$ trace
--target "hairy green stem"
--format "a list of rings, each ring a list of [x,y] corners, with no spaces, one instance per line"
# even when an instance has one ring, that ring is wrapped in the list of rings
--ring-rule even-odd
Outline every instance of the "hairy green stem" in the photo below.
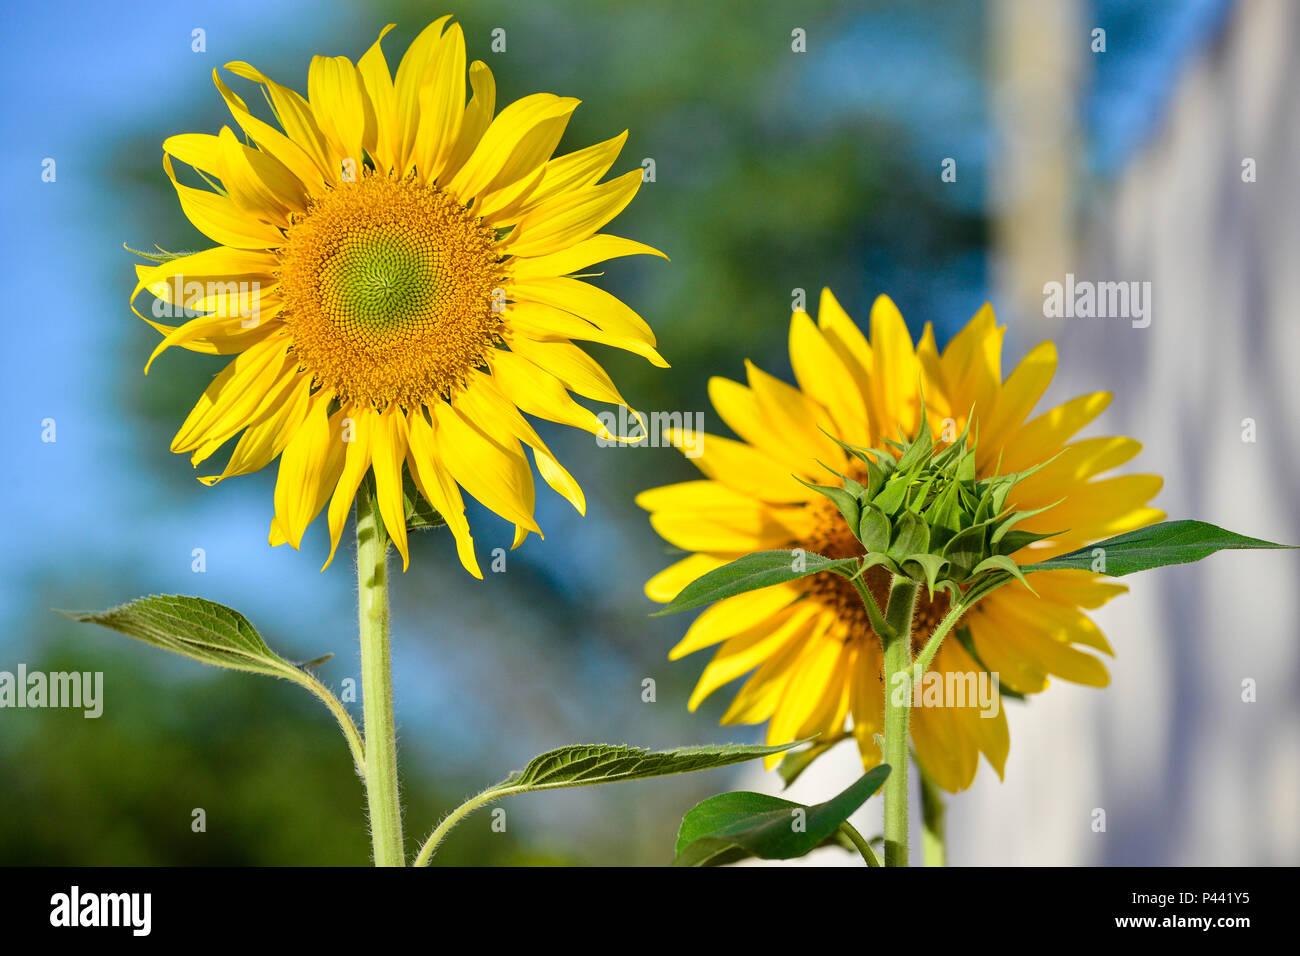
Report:
[[[508,792],[493,788],[471,798],[448,814],[436,827],[420,850],[413,865],[419,867],[428,865],[438,847],[448,832],[465,817],[480,807],[504,795]]]
[[[918,771],[921,782],[921,799],[923,818],[923,853],[924,865],[928,867],[946,867],[946,810],[940,790],[922,769]]]
[[[947,635],[967,611],[982,598],[982,595],[971,601],[959,601],[952,606],[913,661],[913,681],[917,682],[922,679],[942,642]]]
[[[880,862],[868,843],[857,829],[846,821],[838,827],[856,848],[866,863],[868,867],[880,867]]]
[[[364,483],[356,498],[357,567],[359,594],[359,615],[365,744],[365,777],[375,866],[405,866],[399,796],[391,668],[387,579],[387,538],[373,493]]]
[[[911,627],[918,585],[906,577],[894,576],[885,617],[885,634],[881,635],[884,652],[885,686],[885,762],[892,768],[883,788],[884,810],[885,866],[890,867],[908,866],[908,816],[909,724],[911,697],[910,681],[911,651]]]
[[[365,748],[361,735],[350,715],[335,695],[311,674],[295,666],[291,679],[312,692],[325,704],[339,723],[349,747],[357,773],[364,778],[365,774]]]

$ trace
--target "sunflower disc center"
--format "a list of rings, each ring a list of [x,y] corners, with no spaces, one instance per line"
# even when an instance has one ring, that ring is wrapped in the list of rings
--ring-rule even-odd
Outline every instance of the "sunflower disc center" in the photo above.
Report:
[[[415,181],[370,173],[357,182],[343,184],[314,201],[307,214],[293,221],[281,254],[279,274],[287,324],[291,327],[298,356],[320,387],[333,388],[342,401],[364,401],[381,408],[395,402],[409,408],[449,396],[461,386],[472,369],[483,365],[499,331],[501,316],[493,310],[494,290],[502,280],[493,232],[444,191]]]

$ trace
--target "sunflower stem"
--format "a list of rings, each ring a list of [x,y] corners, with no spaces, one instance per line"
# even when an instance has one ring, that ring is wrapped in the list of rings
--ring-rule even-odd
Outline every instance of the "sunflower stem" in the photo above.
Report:
[[[365,778],[375,866],[405,866],[396,754],[396,737],[392,686],[387,579],[387,559],[388,541],[373,493],[367,482],[363,483],[356,500],[357,568],[359,595],[359,617],[365,745]]]
[[[885,632],[882,636],[885,673],[885,762],[892,768],[883,788],[884,810],[885,867],[908,867],[909,746],[911,639],[911,628],[918,584],[904,576],[894,576],[885,616]]]
[[[921,783],[921,800],[923,819],[923,855],[924,865],[928,867],[946,867],[946,809],[941,791],[922,769],[917,768]]]

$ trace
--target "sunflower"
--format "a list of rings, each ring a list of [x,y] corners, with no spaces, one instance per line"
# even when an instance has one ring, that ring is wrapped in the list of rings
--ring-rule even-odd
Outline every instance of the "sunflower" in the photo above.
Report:
[[[258,119],[214,69],[214,81],[241,132],[177,135],[164,141],[164,164],[187,218],[218,246],[138,268],[132,303],[143,289],[155,295],[155,319],[183,308],[189,320],[175,326],[145,318],[165,336],[149,361],[171,346],[235,357],[211,382],[171,443],[197,466],[239,434],[224,470],[199,478],[207,484],[260,469],[280,458],[269,543],[299,545],[308,525],[327,508],[332,558],[359,484],[372,472],[380,514],[407,567],[404,477],[448,523],[464,567],[480,578],[461,489],[515,526],[514,548],[535,531],[533,473],[522,446],[529,446],[542,479],[583,513],[585,496],[522,413],[611,437],[599,419],[569,394],[625,405],[609,375],[573,341],[595,342],[631,351],[664,368],[650,327],[620,300],[572,275],[606,259],[659,252],[640,243],[598,232],[630,202],[643,179],[640,168],[603,182],[628,134],[552,159],[578,100],[545,93],[528,95],[497,112],[494,76],[482,61],[467,65],[462,29],[443,16],[418,35],[391,76],[380,42],[390,26],[355,65],[344,57],[313,57],[306,99],[243,62],[226,64],[232,75],[261,85],[275,124]],[[179,183],[172,161],[191,165],[211,189]]]
[[[968,425],[976,443],[976,472],[980,478],[1043,466],[1014,487],[1006,505],[1013,510],[1047,508],[1016,527],[1053,536],[1012,556],[1017,563],[1051,557],[1161,519],[1164,514],[1146,505],[1162,485],[1157,475],[1100,476],[1137,455],[1140,443],[1125,437],[1072,438],[1109,404],[1108,393],[1091,393],[1029,418],[1055,372],[1057,357],[1052,342],[1038,344],[1004,381],[1001,370],[1002,328],[986,304],[940,353],[929,323],[915,346],[896,305],[882,295],[871,308],[869,341],[826,289],[816,323],[803,311],[792,315],[789,348],[797,389],[747,363],[748,386],[719,377],[710,380],[709,395],[719,416],[742,440],[713,436],[674,436],[679,445],[690,439],[705,478],[652,489],[637,497],[659,535],[691,554],[649,580],[645,591],[654,601],[669,602],[692,580],[749,552],[789,547],[840,558],[864,553],[832,502],[799,481],[835,483],[832,473],[864,478],[836,440],[871,448],[928,427],[937,445],[954,441]],[[874,736],[883,730],[884,697],[882,648],[851,582],[825,574],[726,598],[700,614],[669,659],[719,645],[688,703],[692,711],[711,693],[752,671],[722,718],[723,723],[767,723],[769,744],[818,735],[826,742],[852,732],[867,768],[882,759]],[[1043,691],[1052,677],[1103,687],[1109,675],[1096,653],[1114,653],[1087,613],[1127,589],[1090,572],[1066,570],[1035,574],[1036,596],[1019,583],[1003,587],[970,610],[942,643],[928,670],[942,678],[995,673],[1002,689],[1025,695]],[[937,784],[953,793],[972,784],[981,752],[1001,777],[1010,745],[1000,695],[994,717],[969,699],[966,706],[922,706],[912,709],[912,741],[918,763]],[[920,650],[948,610],[948,595],[921,590],[913,619],[914,652]],[[866,583],[883,608],[890,574],[878,566],[866,572]]]

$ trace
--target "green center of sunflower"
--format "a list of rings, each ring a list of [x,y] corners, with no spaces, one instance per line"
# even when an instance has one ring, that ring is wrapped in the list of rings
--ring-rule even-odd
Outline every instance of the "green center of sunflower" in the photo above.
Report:
[[[360,339],[399,334],[403,325],[436,309],[439,283],[438,262],[431,248],[412,247],[400,232],[386,234],[381,230],[369,235],[345,236],[336,253],[321,269],[322,303],[326,310],[337,316],[345,331]]]
[[[408,408],[449,396],[462,386],[471,369],[483,366],[499,335],[502,316],[493,306],[500,298],[501,271],[494,233],[448,193],[412,178],[398,179],[368,172],[360,181],[342,184],[314,201],[307,213],[290,224],[278,271],[286,323],[292,332],[296,354],[321,387],[334,389],[342,401],[363,401],[381,409],[394,402]]]

